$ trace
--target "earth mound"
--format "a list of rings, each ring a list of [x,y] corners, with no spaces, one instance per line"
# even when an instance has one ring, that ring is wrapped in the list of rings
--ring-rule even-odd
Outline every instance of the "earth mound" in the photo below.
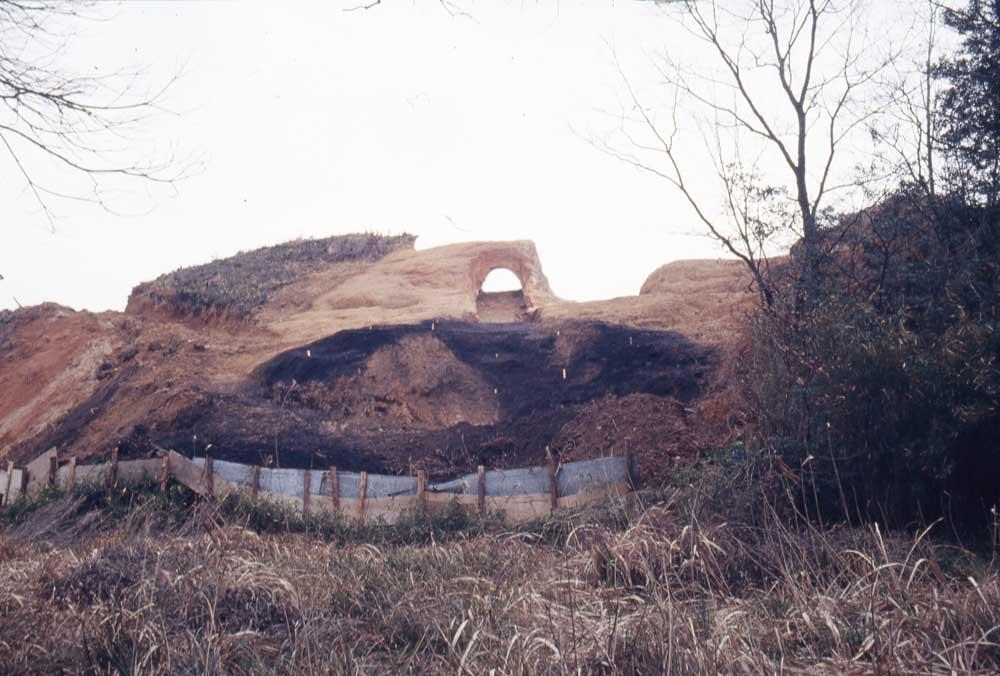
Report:
[[[707,402],[720,401],[719,367],[733,342],[739,313],[751,300],[743,269],[726,261],[671,264],[654,273],[639,296],[589,303],[566,302],[553,295],[532,242],[477,242],[416,251],[411,236],[353,235],[266,248],[165,275],[134,290],[125,313],[90,314],[47,305],[0,314],[0,384],[7,393],[0,405],[0,455],[22,464],[55,446],[64,457],[101,457],[117,446],[123,457],[148,455],[166,448],[200,455],[209,444],[217,457],[251,463],[407,472],[419,464],[438,476],[484,464],[496,467],[540,463],[549,451],[572,459],[633,450],[658,469],[724,439],[728,432],[700,415]],[[481,289],[488,274],[496,268],[510,269],[522,284],[519,291],[490,294]]]

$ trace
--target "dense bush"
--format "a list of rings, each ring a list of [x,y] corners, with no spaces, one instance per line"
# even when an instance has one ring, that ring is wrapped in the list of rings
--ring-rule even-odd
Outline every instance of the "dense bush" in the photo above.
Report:
[[[945,515],[969,526],[983,520],[1000,497],[1000,316],[1000,221],[987,210],[956,199],[923,199],[917,190],[904,189],[882,204],[842,223],[829,237],[838,241],[827,263],[819,297],[809,304],[779,306],[757,317],[743,375],[748,397],[757,414],[756,441],[798,468],[809,486],[804,493],[807,507],[847,518],[891,518],[898,521],[923,520]]]
[[[1000,153],[1000,59],[1000,1],[970,0],[963,9],[945,9],[944,21],[960,38],[960,48],[931,70],[945,90],[928,115],[935,137],[932,144],[940,167],[937,176],[929,159],[917,182],[902,186],[864,211],[840,218],[812,246],[824,252],[813,284],[800,283],[805,265],[794,252],[784,282],[773,280],[785,298],[755,318],[743,368],[743,383],[755,414],[754,441],[789,465],[801,482],[801,503],[818,515],[835,513],[846,519],[886,518],[903,522],[946,516],[959,528],[982,525],[1000,499]]]

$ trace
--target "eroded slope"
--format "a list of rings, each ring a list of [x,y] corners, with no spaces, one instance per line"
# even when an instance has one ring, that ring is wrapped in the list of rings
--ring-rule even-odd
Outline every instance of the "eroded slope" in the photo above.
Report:
[[[750,296],[742,270],[732,264],[707,261],[668,265],[652,275],[639,296],[592,303],[565,302],[552,295],[531,242],[471,243],[415,251],[411,239],[363,235],[282,245],[168,275],[134,290],[127,312],[93,315],[60,309],[31,309],[0,315],[0,383],[8,393],[0,402],[0,449],[21,463],[52,447],[85,458],[120,447],[123,454],[148,454],[160,447],[201,453],[209,442],[218,456],[250,462],[406,471],[418,463],[439,474],[484,463],[496,466],[538,461],[547,449],[576,458],[634,449],[647,455],[654,474],[675,458],[722,437],[727,431],[701,413],[719,390],[714,380]],[[483,299],[479,288],[489,271],[508,267],[523,282],[522,292]]]

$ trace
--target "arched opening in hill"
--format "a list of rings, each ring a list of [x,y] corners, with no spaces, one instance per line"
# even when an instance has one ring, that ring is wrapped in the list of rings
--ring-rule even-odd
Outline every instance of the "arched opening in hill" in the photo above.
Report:
[[[498,267],[491,270],[486,276],[479,289],[477,296],[477,313],[480,321],[487,323],[504,323],[523,322],[530,319],[522,281],[514,272],[507,268]]]

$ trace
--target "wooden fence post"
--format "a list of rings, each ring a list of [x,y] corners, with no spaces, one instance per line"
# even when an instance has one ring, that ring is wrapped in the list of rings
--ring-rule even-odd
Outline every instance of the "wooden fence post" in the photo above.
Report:
[[[546,447],[550,493],[550,511],[555,511],[558,507],[558,492],[557,469],[554,457],[548,447]]]
[[[260,479],[260,466],[254,465],[252,470],[251,496],[255,501],[258,497],[259,493]]]
[[[632,515],[636,507],[636,499],[635,492],[637,488],[638,480],[638,473],[635,467],[636,461],[632,450],[626,450],[625,455],[626,469],[626,473],[628,484],[628,491],[625,502],[626,510],[629,515]]]
[[[426,496],[425,492],[426,488],[426,471],[423,469],[419,469],[416,476],[417,488],[417,501],[420,509],[422,510],[426,508]]]
[[[112,452],[111,459],[109,466],[107,478],[107,489],[108,493],[112,493],[114,490],[117,482],[118,466],[118,456],[119,452],[118,447],[115,447]]]
[[[14,466],[13,461],[9,461],[7,467],[7,472],[2,501],[3,506],[9,506],[10,502],[10,496],[12,485]]]
[[[486,496],[485,466],[479,465],[477,468],[478,482],[478,511],[480,515],[485,514],[486,508],[485,496]]]
[[[364,524],[365,516],[366,499],[367,477],[367,472],[362,471],[360,475],[359,496],[359,520]]]
[[[66,489],[69,494],[73,491],[75,484],[76,474],[77,458],[74,456],[69,459],[69,465]]]
[[[637,464],[634,454],[631,450],[626,450],[625,457],[628,481],[632,491],[636,490],[639,480]]]
[[[55,452],[50,458],[48,473],[48,486],[53,489],[56,485],[56,481],[58,468],[58,452]]]
[[[303,514],[309,514],[310,503],[311,473],[309,469],[305,469],[303,472]]]
[[[214,471],[213,460],[210,452],[206,447],[204,469],[204,478],[208,495],[214,500],[215,496]]]
[[[331,496],[332,505],[335,513],[338,513],[340,508],[339,480],[337,467],[331,465],[329,473]]]
[[[165,493],[167,489],[169,474],[169,459],[167,455],[164,455],[161,461],[160,476],[160,484],[159,488],[161,493]]]

